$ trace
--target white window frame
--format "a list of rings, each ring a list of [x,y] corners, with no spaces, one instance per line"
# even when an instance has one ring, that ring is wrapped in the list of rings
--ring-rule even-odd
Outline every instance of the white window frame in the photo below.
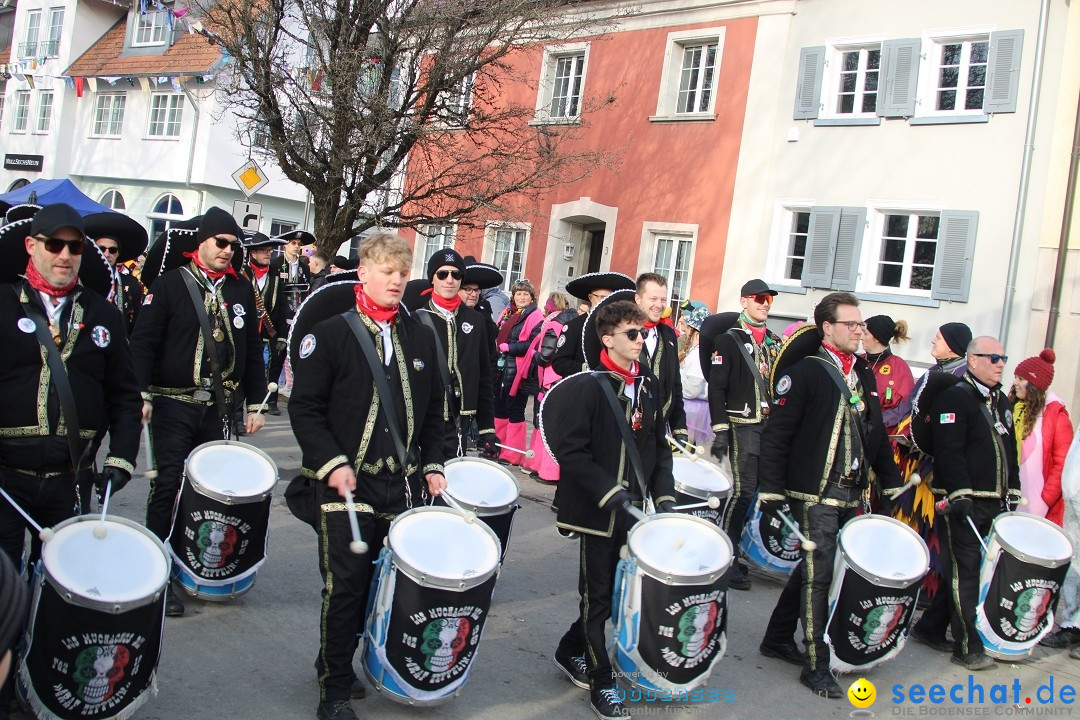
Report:
[[[26,133],[29,125],[30,97],[30,90],[16,90],[14,94],[14,111],[13,109],[11,133]]]
[[[446,222],[432,222],[417,227],[414,252],[414,264],[413,273],[414,277],[425,277],[427,261],[436,251],[449,248],[454,248],[456,244],[457,227],[454,223]]]
[[[42,90],[38,92],[38,105],[35,125],[34,134],[48,134],[51,128],[51,123],[55,99],[55,95],[53,91],[49,90]]]
[[[494,222],[487,225],[485,229],[484,251],[483,256],[485,261],[498,267],[503,276],[502,290],[508,293],[511,286],[519,279],[525,278],[525,271],[531,238],[531,223],[503,222]],[[520,253],[515,249],[511,251],[504,266],[500,266],[496,261],[496,253],[498,236],[499,232],[520,232],[524,234]],[[516,277],[512,271],[514,254],[520,254],[520,272]]]
[[[656,112],[649,120],[656,122],[673,121],[708,121],[715,120],[715,109],[721,73],[726,33],[726,27],[714,27],[672,32],[667,35]],[[711,93],[706,110],[687,112],[678,112],[680,91],[683,72],[683,61],[686,48],[705,44],[716,44],[716,57],[711,82]]]
[[[990,42],[991,34],[996,30],[996,26],[987,25],[927,31],[922,35],[923,56],[920,63],[915,117],[983,116],[986,112],[981,108],[968,110],[961,107],[964,103],[958,83],[957,108],[952,110],[937,110],[937,90],[943,50],[945,45],[963,42]],[[960,80],[966,82],[966,72],[962,72]],[[968,65],[961,65],[961,70],[965,70]],[[984,84],[984,107],[986,101]]]
[[[37,54],[47,57],[57,57],[59,54],[60,43],[62,36],[65,11],[65,7],[53,7],[49,9],[47,34],[47,38],[43,43],[39,43],[41,51]]]
[[[545,47],[543,56],[533,124],[579,124],[584,98],[584,90],[587,80],[591,42],[579,42]],[[582,57],[580,76],[578,83],[577,102],[576,112],[569,112],[554,117],[551,113],[551,106],[555,89],[556,73],[560,59]]]
[[[114,188],[109,188],[100,198],[98,203],[114,211],[121,213],[126,214],[126,200],[121,192]],[[115,202],[118,197],[119,203]]]
[[[791,245],[795,217],[797,213],[811,213],[816,203],[814,199],[800,198],[785,198],[776,200],[774,207],[769,246],[766,262],[766,277],[770,285],[803,289],[802,278],[795,279],[786,277],[786,266]]]
[[[38,56],[37,47],[40,37],[42,14],[42,10],[29,10],[26,15],[26,30],[19,51],[19,58],[32,58]]]
[[[879,265],[883,248],[886,216],[891,215],[939,215],[948,209],[943,201],[919,200],[912,202],[903,202],[872,200],[867,203],[867,229],[863,239],[858,260],[859,275],[856,285],[856,291],[869,293],[930,299],[933,291],[933,276],[931,276],[931,289],[924,291],[902,287],[882,286],[877,283]],[[908,243],[905,249],[904,272],[902,277],[909,278],[915,242]]]
[[[110,92],[97,92],[91,125],[90,136],[100,138],[117,138],[122,135],[123,125],[126,108],[126,92]]]
[[[658,245],[661,240],[668,239],[678,242],[689,242],[689,263],[683,271],[686,280],[685,297],[679,295],[678,300],[688,299],[692,285],[699,231],[699,224],[646,221],[642,226],[638,263],[639,274],[643,272],[657,272],[656,261]],[[677,308],[676,295],[676,281],[675,274],[680,271],[677,264],[679,244],[672,246],[675,252],[673,265],[665,276],[668,283],[668,304]]]
[[[467,126],[472,112],[476,77],[476,73],[471,73],[461,79],[457,86],[451,90],[444,90],[440,99],[442,106],[437,115],[438,122],[445,127],[452,128],[462,128]]]
[[[168,22],[167,18],[168,10],[148,10],[144,15],[136,9],[134,13],[135,19],[131,37],[131,47],[148,47],[165,45],[168,41]],[[148,39],[140,39],[140,34],[148,35]],[[148,29],[147,33],[142,32]]]
[[[161,221],[166,231],[170,228],[173,223],[184,219],[183,202],[180,198],[173,193],[167,192],[156,198],[150,208],[156,208],[164,200],[169,197],[173,198],[180,207],[180,212],[174,214],[158,212],[154,210],[149,211],[146,216],[150,222],[150,243],[155,241],[157,232],[154,228],[155,221]]]
[[[183,122],[183,114],[185,99],[184,93],[161,92],[159,93],[151,93],[148,114],[146,137],[152,139],[176,140],[180,138]],[[161,125],[161,133],[154,134],[155,116],[156,111],[163,112],[162,118],[158,121]],[[165,108],[155,108],[158,98],[166,98]],[[168,133],[171,125],[175,125],[175,133]],[[175,120],[170,117],[173,112],[177,113]]]
[[[299,223],[294,221],[281,220],[277,219],[272,219],[270,225],[270,237],[277,237],[288,232],[294,231],[299,227]]]
[[[878,90],[873,90],[876,97],[881,86],[881,54],[884,37],[879,35],[874,37],[848,38],[829,41],[826,46],[826,61],[822,79],[821,102],[821,109],[818,117],[824,119],[877,119],[877,102],[874,111],[867,112],[861,111],[863,98],[871,92],[865,90],[868,51],[877,50],[879,54],[878,69]],[[838,111],[838,103],[841,92],[841,77],[845,74],[843,68],[843,56],[847,53],[856,51],[860,53],[853,112],[845,113]]]
[[[5,93],[3,87],[0,87],[0,126],[2,126],[3,118],[5,107]]]

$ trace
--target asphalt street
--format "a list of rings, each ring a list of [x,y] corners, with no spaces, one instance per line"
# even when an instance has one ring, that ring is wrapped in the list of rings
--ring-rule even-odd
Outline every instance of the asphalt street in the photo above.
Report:
[[[300,465],[299,450],[292,435],[284,403],[281,417],[270,417],[262,432],[244,439],[271,455],[281,475],[272,504],[268,557],[252,590],[234,601],[216,604],[188,598],[186,617],[166,619],[157,693],[135,716],[149,720],[229,719],[280,720],[314,717],[319,695],[313,665],[317,653],[320,587],[314,531],[289,514],[281,495]],[[555,489],[518,472],[522,502],[471,677],[459,696],[440,706],[418,708],[398,704],[369,687],[368,698],[352,702],[359,717],[491,720],[544,718],[593,719],[586,692],[574,687],[551,662],[556,643],[576,612],[577,543],[557,535],[550,506]],[[1063,652],[1036,648],[1032,657],[1021,663],[998,663],[993,669],[972,675],[929,647],[909,643],[897,659],[864,675],[876,686],[877,700],[861,715],[894,716],[1073,714],[1073,705],[1060,702],[1062,687],[1080,685],[1080,663]],[[854,716],[849,699],[829,700],[816,697],[798,683],[798,668],[760,655],[757,648],[781,586],[757,577],[751,592],[730,592],[727,654],[715,668],[708,687],[721,699],[696,703],[640,702],[630,704],[633,715],[681,718],[773,718],[810,719]],[[111,502],[110,511],[141,521],[148,486],[141,467],[135,479]],[[945,687],[945,702],[909,700],[912,685]],[[984,687],[984,704],[968,705],[969,682]],[[991,685],[1007,685],[1008,703],[991,703]],[[952,684],[961,685],[962,705],[947,699]],[[1054,703],[1040,704],[1052,682]],[[845,690],[859,675],[840,677]],[[898,684],[905,701],[894,702]]]

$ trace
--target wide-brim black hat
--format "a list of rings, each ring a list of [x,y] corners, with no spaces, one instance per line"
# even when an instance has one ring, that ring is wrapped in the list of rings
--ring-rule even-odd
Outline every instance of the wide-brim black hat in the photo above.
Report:
[[[281,247],[285,245],[286,241],[278,237],[271,238],[260,232],[258,232],[245,236],[242,240],[243,247],[248,251],[259,248],[268,248]]]
[[[424,296],[424,292],[432,289],[432,284],[428,280],[422,279],[415,279],[409,281],[406,285],[403,293],[401,303],[411,311],[417,310],[425,305],[430,294]]]
[[[553,457],[559,429],[566,426],[565,418],[581,412],[580,405],[581,401],[580,392],[576,389],[577,381],[567,382],[570,378],[576,378],[589,371],[584,371],[568,376],[546,391],[539,407],[539,429],[542,440],[549,454]]]
[[[269,239],[279,241],[283,245],[293,240],[300,240],[301,245],[310,245],[316,243],[316,238],[312,233],[302,230],[296,229]]]
[[[351,281],[345,279],[325,284],[306,297],[295,313],[287,342],[290,361],[294,369],[300,358],[299,354],[303,340],[319,322],[356,307],[356,286],[360,284],[354,273]]]
[[[358,275],[355,269],[341,271],[327,275],[325,282],[328,283],[336,283],[352,281],[358,281]]]
[[[91,214],[84,217],[85,233],[90,239],[95,241],[99,238],[106,237],[116,240],[119,245],[119,253],[116,262],[121,263],[136,259],[146,250],[148,243],[148,233],[145,227],[134,219],[121,213],[109,211]]]
[[[777,383],[789,370],[794,364],[807,357],[814,355],[821,347],[822,337],[816,325],[811,324],[802,327],[795,331],[781,347],[773,364],[770,379],[770,391],[775,398]]]
[[[468,256],[464,258],[465,264],[464,276],[462,281],[462,285],[471,284],[475,284],[482,290],[498,287],[503,283],[504,278],[501,272],[493,265],[475,262],[472,258]]]
[[[587,300],[589,295],[599,289],[606,289],[613,292],[621,290],[636,290],[636,283],[633,278],[619,272],[597,272],[585,274],[570,281],[566,285],[566,292],[572,296],[581,300]]]
[[[635,302],[635,291],[625,289],[616,291],[599,301],[591,310],[583,326],[582,333],[582,344],[583,354],[589,368],[596,369],[600,367],[600,355],[604,346],[596,331],[597,312],[600,308],[612,302],[623,301]]]
[[[0,227],[0,284],[11,284],[17,282],[20,276],[24,276],[29,257],[25,248],[25,239],[30,232],[33,217],[27,217]],[[95,244],[84,238],[86,246],[83,253],[78,274],[79,281],[84,287],[104,296],[108,295],[112,285],[112,266]]]
[[[147,253],[141,277],[143,285],[149,289],[156,278],[173,269],[182,267],[192,260],[184,254],[196,252],[200,244],[197,229],[190,227],[199,225],[196,219],[185,221],[183,228],[178,224],[171,227],[159,237]],[[243,269],[246,259],[246,253],[242,246],[239,251],[234,252],[231,262],[232,267],[238,275]]]
[[[711,315],[703,320],[699,333],[699,361],[705,379],[709,377],[711,362],[711,357],[716,339],[733,327],[737,324],[740,313],[730,311]]]
[[[41,209],[42,205],[28,203],[24,203],[6,207],[4,214],[4,223],[11,223],[23,219],[27,219],[31,218]]]
[[[934,372],[928,373],[913,397],[910,426],[912,439],[916,447],[925,454],[930,456],[934,455],[931,408],[936,397],[943,391],[962,380],[949,372]]]

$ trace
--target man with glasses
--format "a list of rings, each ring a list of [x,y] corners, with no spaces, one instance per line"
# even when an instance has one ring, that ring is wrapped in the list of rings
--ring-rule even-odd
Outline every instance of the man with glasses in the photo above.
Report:
[[[945,579],[941,593],[948,599],[932,603],[913,630],[920,636],[944,642],[946,627],[951,624],[953,637],[952,662],[974,671],[993,667],[994,663],[986,654],[975,624],[979,595],[979,576],[981,560],[980,539],[969,525],[973,521],[980,537],[988,536],[993,519],[1005,509],[1015,510],[1021,498],[1017,451],[1011,407],[1001,385],[1002,373],[1008,358],[1001,343],[996,338],[981,336],[971,341],[967,349],[967,370],[955,384],[939,392],[933,400],[929,412],[935,468],[934,493],[947,498],[948,511],[943,515],[941,527],[942,550]]]
[[[602,300],[617,290],[635,290],[634,280],[628,276],[618,272],[597,272],[580,276],[568,282],[565,289],[568,294],[589,303],[590,307],[595,307]],[[565,377],[587,369],[582,340],[582,333],[587,316],[580,315],[567,323],[559,339],[556,352],[550,367],[560,376]]]
[[[855,516],[872,467],[884,488],[898,488],[902,482],[893,458],[876,393],[876,381],[865,360],[856,355],[865,329],[856,297],[847,292],[827,294],[814,310],[816,327],[805,327],[792,336],[777,358],[776,399],[761,437],[759,505],[763,513],[778,516],[785,502],[789,503],[795,520],[809,539],[818,545],[812,552],[802,548],[802,560],[789,579],[775,607],[760,648],[763,654],[804,666],[799,680],[819,697],[841,698],[841,689],[830,672],[830,650],[824,638],[838,534],[846,522]],[[803,628],[807,653],[804,659],[793,639],[799,620]]]
[[[141,224],[129,217],[115,212],[100,212],[84,218],[87,236],[92,239],[105,256],[112,270],[112,283],[108,299],[116,305],[125,319],[128,336],[132,333],[144,294],[143,285],[124,267],[124,262],[136,259],[145,251],[148,239],[146,230]]]
[[[143,421],[151,423],[159,472],[151,487],[147,504],[146,527],[163,541],[171,532],[173,510],[187,456],[198,444],[230,437],[230,408],[237,393],[247,397],[245,431],[250,435],[265,425],[258,410],[266,389],[258,313],[252,285],[238,276],[235,254],[244,252],[239,243],[242,232],[229,212],[213,206],[201,218],[197,232],[170,230],[160,277],[153,279],[131,341],[138,387],[143,391]],[[168,585],[165,614],[181,616],[185,608]],[[211,338],[207,343],[203,329],[204,318]]]
[[[719,462],[729,457],[732,471],[732,501],[727,504],[721,523],[734,547],[739,547],[748,508],[757,492],[761,434],[771,409],[771,399],[768,387],[772,367],[782,340],[766,327],[770,307],[777,292],[760,279],[753,279],[743,284],[740,294],[741,311],[735,326],[715,338],[707,372],[709,405],[714,435],[712,453]],[[729,586],[734,589],[750,590],[751,580],[736,561],[729,577]]]

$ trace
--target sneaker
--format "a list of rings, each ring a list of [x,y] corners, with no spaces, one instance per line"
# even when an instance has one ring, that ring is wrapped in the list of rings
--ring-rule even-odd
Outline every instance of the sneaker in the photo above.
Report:
[[[562,653],[557,650],[553,659],[555,664],[566,674],[573,684],[582,689],[590,689],[587,664],[584,656],[573,656],[566,653]]]
[[[595,689],[591,691],[591,706],[595,714],[602,720],[616,720],[630,717],[630,713],[622,702],[623,694],[616,687],[612,686],[604,689]]]
[[[1049,634],[1040,640],[1038,644],[1041,646],[1053,649],[1059,649],[1070,648],[1080,644],[1080,630],[1073,628],[1062,628],[1057,631]]]
[[[797,666],[803,666],[805,661],[805,657],[802,651],[800,651],[794,640],[790,640],[786,643],[777,643],[763,640],[759,646],[759,651],[763,656],[779,659]]]
[[[171,582],[166,585],[165,612],[166,617],[180,617],[184,615],[186,609],[184,604],[175,593]]]
[[[805,668],[800,675],[800,682],[805,686],[811,689],[814,694],[824,698],[837,699],[842,696],[842,690],[829,670],[827,666],[819,666],[817,670],[811,671]]]
[[[742,570],[738,563],[732,565],[729,575],[729,581],[728,585],[730,589],[741,590],[751,590],[751,580]]]
[[[941,652],[953,652],[953,644],[947,640],[944,636],[934,636],[920,629],[917,625],[912,625],[909,635],[910,639],[917,643],[925,645]]]
[[[352,708],[349,700],[321,701],[318,707],[316,716],[318,720],[359,720]]]
[[[988,669],[995,665],[994,661],[984,653],[980,652],[978,653],[970,653],[962,656],[954,653],[951,658],[951,662],[962,666],[971,671],[976,671]]]

